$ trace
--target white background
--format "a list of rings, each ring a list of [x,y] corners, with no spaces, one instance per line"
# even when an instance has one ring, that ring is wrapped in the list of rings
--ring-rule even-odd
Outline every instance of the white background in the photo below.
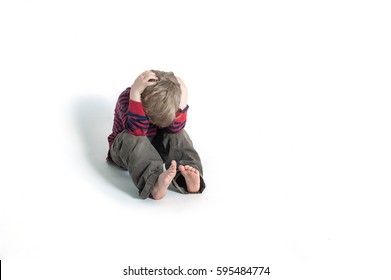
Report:
[[[19,1],[0,2],[1,185],[0,190],[0,255],[3,279],[128,279],[122,273],[123,268],[160,267],[206,268],[215,272],[197,279],[226,279],[215,275],[217,266],[270,266],[271,274],[263,279],[390,279],[391,244],[390,240],[391,94],[391,10],[388,1],[38,1]],[[203,160],[207,188],[203,194],[186,196],[170,192],[163,201],[140,200],[128,174],[106,163],[107,136],[111,131],[113,112],[118,95],[146,68],[173,71],[186,82],[190,94],[187,130]]]

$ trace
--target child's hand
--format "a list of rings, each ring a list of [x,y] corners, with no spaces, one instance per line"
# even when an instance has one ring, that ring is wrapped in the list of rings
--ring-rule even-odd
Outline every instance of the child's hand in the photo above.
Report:
[[[131,87],[130,98],[131,99],[135,101],[141,102],[141,94],[147,86],[156,85],[158,80],[158,78],[154,72],[148,70],[139,75],[136,79]]]

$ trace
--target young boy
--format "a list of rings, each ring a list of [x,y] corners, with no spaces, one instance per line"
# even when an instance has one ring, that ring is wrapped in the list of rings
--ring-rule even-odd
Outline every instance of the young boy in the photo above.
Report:
[[[128,170],[133,181],[139,190],[139,194],[142,199],[151,197],[157,200],[164,197],[170,184],[181,193],[202,193],[205,187],[202,175],[202,166],[200,158],[193,146],[191,139],[184,129],[186,122],[188,106],[187,101],[188,93],[185,85],[181,79],[170,72],[152,70],[144,72],[137,77],[132,86],[123,91],[119,97],[116,105],[112,133],[108,136],[109,146],[108,159],[113,161],[117,165]]]

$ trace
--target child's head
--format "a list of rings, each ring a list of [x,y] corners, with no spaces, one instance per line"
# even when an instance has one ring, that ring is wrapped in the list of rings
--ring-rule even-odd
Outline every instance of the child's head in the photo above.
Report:
[[[157,85],[149,86],[145,89],[141,95],[141,100],[145,111],[151,122],[160,127],[167,127],[174,121],[176,113],[179,108],[181,97],[181,92],[180,85],[173,72],[166,72],[154,70],[151,70],[157,75],[158,79]]]

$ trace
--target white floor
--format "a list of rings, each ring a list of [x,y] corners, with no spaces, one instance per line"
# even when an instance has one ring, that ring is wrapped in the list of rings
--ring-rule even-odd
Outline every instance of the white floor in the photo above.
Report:
[[[391,166],[390,37],[390,7],[383,1],[359,2],[341,1],[316,5],[308,2],[261,4],[249,1],[199,2],[188,4],[177,1],[130,4],[115,1],[105,5],[86,1],[71,1],[60,5],[47,1],[15,1],[0,5],[1,57],[0,76],[2,145],[3,149],[2,178],[0,189],[0,255],[3,279],[123,279],[123,269],[128,267],[171,268],[206,268],[210,274],[196,279],[215,279],[218,266],[270,266],[270,279],[390,279],[391,244],[390,209]],[[111,129],[114,105],[119,94],[143,71],[150,68],[173,71],[187,83],[190,95],[187,130],[203,160],[207,188],[202,195],[181,195],[171,191],[163,201],[140,200],[128,174],[105,161],[107,146],[106,138]]]

